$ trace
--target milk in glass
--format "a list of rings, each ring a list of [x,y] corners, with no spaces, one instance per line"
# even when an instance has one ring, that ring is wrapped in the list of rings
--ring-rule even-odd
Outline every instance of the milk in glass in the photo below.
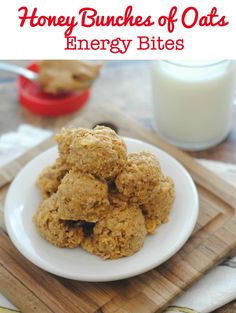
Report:
[[[171,143],[185,149],[194,150],[204,149],[212,146],[223,140],[228,134],[231,128],[232,116],[232,108],[234,92],[235,73],[234,62],[229,60],[224,61],[208,62],[195,62],[191,61],[185,62],[157,61],[151,62],[154,117],[157,129],[161,136]]]

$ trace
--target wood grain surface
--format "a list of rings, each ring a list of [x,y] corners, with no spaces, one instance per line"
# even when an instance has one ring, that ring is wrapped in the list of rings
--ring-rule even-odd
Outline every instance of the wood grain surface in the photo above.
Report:
[[[189,156],[181,151],[165,143],[154,133],[147,130],[135,121],[116,111],[103,108],[94,108],[87,111],[72,123],[74,126],[89,127],[106,122],[113,124],[118,128],[119,134],[142,139],[155,145],[170,153],[186,167],[192,175],[197,185],[200,197],[200,213],[197,225],[193,234],[190,239],[178,253],[168,261],[154,270],[136,277],[118,282],[98,284],[77,282],[59,278],[43,271],[33,265],[17,252],[5,234],[1,231],[1,251],[0,256],[1,274],[5,279],[0,285],[1,291],[24,312],[68,312],[68,306],[71,312],[104,312],[108,313],[117,312],[135,312],[139,313],[160,312],[178,295],[197,280],[206,271],[221,260],[236,247],[236,212],[235,189],[200,165]],[[26,162],[38,152],[47,148],[54,143],[50,140],[40,146],[31,150],[29,156],[24,156],[13,162],[0,171],[0,182],[4,192],[9,182],[22,166]],[[14,293],[10,287],[5,281],[9,281],[14,284]]]

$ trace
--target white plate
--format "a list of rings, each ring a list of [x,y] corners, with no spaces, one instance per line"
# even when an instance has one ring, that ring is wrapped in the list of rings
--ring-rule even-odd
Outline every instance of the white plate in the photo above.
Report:
[[[98,257],[90,254],[79,248],[72,249],[58,248],[50,244],[39,236],[32,221],[32,216],[36,209],[40,201],[40,196],[35,184],[36,178],[44,167],[53,163],[57,156],[57,147],[52,148],[36,157],[23,168],[12,183],[8,192],[5,204],[5,221],[8,232],[12,241],[20,252],[34,264],[47,271],[62,277],[84,281],[108,281],[122,279],[133,276],[147,271],[159,265],[168,259],[178,251],[190,236],[197,220],[198,212],[198,195],[194,184],[190,176],[184,168],[173,158],[161,150],[153,146],[143,142],[128,138],[124,138],[128,148],[128,152],[135,152],[147,150],[155,154],[158,158],[165,174],[171,176],[175,182],[176,192],[176,198],[168,223],[161,225],[156,234],[146,237],[144,247],[132,256],[123,258],[116,260],[107,260],[105,261]]]

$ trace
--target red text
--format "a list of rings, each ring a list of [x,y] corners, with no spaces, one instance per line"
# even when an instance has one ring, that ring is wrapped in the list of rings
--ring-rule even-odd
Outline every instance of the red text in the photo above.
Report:
[[[154,25],[154,23],[151,19],[151,16],[144,18],[141,16],[134,16],[132,13],[133,8],[132,6],[128,6],[125,11],[124,15],[112,16],[102,16],[98,15],[98,13],[96,9],[90,8],[89,7],[83,8],[79,11],[79,15],[81,15],[81,26],[85,27],[102,26],[146,26],[148,27]]]
[[[43,15],[39,16],[37,14],[37,8],[34,8],[32,14],[28,13],[28,8],[26,7],[20,7],[18,11],[18,12],[23,14],[18,17],[21,21],[20,23],[20,27],[23,27],[25,25],[26,21],[28,21],[30,26],[32,27],[41,26],[41,27],[46,26],[59,26],[63,27],[66,26],[67,28],[64,34],[68,36],[73,32],[74,26],[75,28],[78,24],[79,23],[75,21],[75,16],[46,16]]]

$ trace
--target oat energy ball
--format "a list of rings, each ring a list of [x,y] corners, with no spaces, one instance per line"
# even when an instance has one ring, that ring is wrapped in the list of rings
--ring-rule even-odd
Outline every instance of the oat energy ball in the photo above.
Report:
[[[85,131],[83,129],[71,128],[62,128],[60,132],[60,133],[55,136],[55,139],[58,144],[58,149],[61,160],[63,160],[66,164],[69,153],[70,149],[70,146],[74,137],[75,137],[77,132],[80,132],[82,135]]]
[[[77,128],[63,128],[55,137],[58,144],[59,157],[53,165],[44,169],[37,180],[37,184],[44,200],[40,204],[33,218],[39,234],[48,241],[56,246],[73,248],[79,246],[85,250],[104,259],[116,259],[132,255],[143,247],[146,234],[153,234],[159,225],[168,221],[169,213],[175,198],[174,183],[170,177],[165,176],[162,172],[157,158],[150,152],[138,152],[127,155],[127,149],[124,141],[112,129],[102,126],[97,126],[93,129]]]
[[[145,222],[146,228],[148,233],[153,234],[158,226],[162,223],[166,223],[168,220],[169,213],[173,203],[175,199],[175,193],[174,184],[173,180],[169,177],[163,177],[161,181],[160,189],[154,191],[152,199],[142,206],[142,210],[145,218]]]
[[[120,173],[123,168],[127,158],[126,155],[126,146],[123,140],[110,128],[101,126],[97,126],[94,130],[88,130],[78,131],[76,135],[73,139],[70,147],[70,151],[67,160],[70,165],[80,171],[84,173],[89,173],[101,178],[109,180],[115,177]]]
[[[57,192],[58,204],[58,210],[60,217],[65,220],[80,220],[90,222],[96,222],[98,218],[107,212],[108,208],[108,188],[106,183],[97,179],[93,175],[89,174],[84,174],[71,170],[63,179],[59,187]]]
[[[89,252],[100,256],[105,259],[115,259],[126,256],[130,256],[139,250],[143,246],[146,233],[144,218],[141,211],[138,207],[134,206],[129,206],[127,205],[125,209],[116,207],[112,210],[105,216],[97,222],[93,230],[93,235],[90,237],[85,237],[81,244],[82,247]]]
[[[57,202],[55,193],[53,196],[43,201],[39,206],[33,218],[36,226],[39,233],[44,239],[53,244],[59,247],[63,247],[74,248],[80,245],[84,235],[82,227],[72,224],[68,221],[64,221],[59,218],[58,210],[56,202]]]
[[[161,169],[159,163],[154,155],[148,152],[141,152],[137,153],[132,153],[128,155],[128,159],[126,164],[123,170],[117,177],[115,181],[116,186],[119,192],[133,201],[139,203],[137,204],[142,204],[148,201],[152,194],[154,188],[158,189],[160,185],[161,177]]]
[[[57,159],[55,163],[51,166],[46,167],[42,172],[38,178],[36,183],[40,191],[42,196],[44,199],[49,197],[54,193],[57,191],[58,187],[60,184],[62,179],[68,172],[68,168],[66,164],[60,159]]]

